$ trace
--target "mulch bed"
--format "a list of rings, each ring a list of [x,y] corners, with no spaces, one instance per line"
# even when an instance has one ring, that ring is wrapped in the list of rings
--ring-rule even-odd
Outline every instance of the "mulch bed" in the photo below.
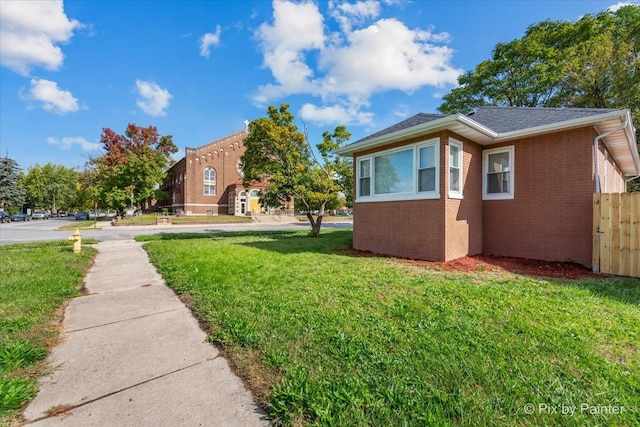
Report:
[[[555,278],[576,280],[587,278],[602,278],[606,276],[594,273],[588,268],[575,263],[565,262],[554,262],[521,258],[485,255],[463,257],[446,262],[437,262],[391,257],[412,265],[422,266],[444,271],[465,272],[507,272],[529,276]],[[362,256],[383,256],[367,251],[361,251],[350,248],[348,252]]]

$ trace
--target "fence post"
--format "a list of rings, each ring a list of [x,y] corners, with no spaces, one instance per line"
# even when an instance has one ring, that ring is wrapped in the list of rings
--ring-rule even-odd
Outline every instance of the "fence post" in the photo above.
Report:
[[[630,260],[631,264],[630,269],[630,275],[633,277],[640,277],[640,192],[632,193],[631,201],[630,216]]]
[[[610,273],[616,275],[620,275],[620,270],[621,228],[621,222],[623,214],[620,208],[620,193],[614,193],[610,194],[611,203],[610,216]]]
[[[600,273],[610,274],[611,236],[611,198],[609,193],[601,193],[600,222]]]
[[[601,193],[593,193],[593,235],[592,258],[592,270],[595,274],[600,272],[600,230],[599,223],[600,219]]]
[[[632,218],[631,213],[631,201],[632,193],[622,193],[620,196],[620,211],[621,215],[620,222],[620,265],[619,274],[623,276],[627,276],[631,275],[631,259],[630,255],[631,249],[631,222]]]

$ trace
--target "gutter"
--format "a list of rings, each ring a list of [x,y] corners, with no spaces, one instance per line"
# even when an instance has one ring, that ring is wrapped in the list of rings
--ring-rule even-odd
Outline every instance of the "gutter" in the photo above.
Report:
[[[596,136],[594,139],[594,170],[595,190],[596,194],[601,192],[600,184],[599,169],[598,153],[599,149],[599,141],[610,135],[626,128],[629,122],[629,118],[628,114],[625,114],[623,124],[619,127],[611,130],[601,135]]]

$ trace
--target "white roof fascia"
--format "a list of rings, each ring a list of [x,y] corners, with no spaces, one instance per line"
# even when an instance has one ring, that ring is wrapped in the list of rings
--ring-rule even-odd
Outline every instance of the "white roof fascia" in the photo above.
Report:
[[[446,129],[456,122],[460,122],[461,124],[465,125],[489,138],[494,139],[498,134],[486,127],[472,120],[466,116],[458,113],[458,114],[447,116],[418,125],[414,126],[364,141],[360,144],[349,145],[336,150],[334,153],[340,155],[351,155],[356,152],[378,147],[386,145],[435,130],[444,128]]]
[[[638,147],[636,137],[636,130],[633,125],[631,114],[629,110],[626,110],[628,123],[625,128],[625,132],[627,136],[627,139],[629,146],[634,162],[636,169],[636,175],[640,175],[640,155],[638,151]]]
[[[500,133],[496,139],[497,142],[531,136],[539,134],[546,133],[583,126],[596,124],[597,122],[620,118],[624,113],[629,114],[629,110],[617,110],[611,112],[559,122],[528,128],[521,129],[514,131]]]
[[[494,140],[499,136],[499,134],[487,127],[477,122],[465,115],[457,114],[457,120],[480,133]]]

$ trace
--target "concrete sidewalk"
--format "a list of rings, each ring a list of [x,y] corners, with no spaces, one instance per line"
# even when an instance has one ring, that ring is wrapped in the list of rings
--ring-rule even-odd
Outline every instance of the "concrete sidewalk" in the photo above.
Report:
[[[24,412],[25,425],[36,426],[268,426],[265,416],[253,402],[251,395],[231,370],[216,348],[205,342],[206,335],[190,312],[171,290],[167,288],[139,243],[132,240],[116,240],[97,243],[99,253],[84,282],[89,295],[73,299],[66,309],[60,343],[54,348],[48,361],[52,367],[51,375],[40,379],[40,391]]]

